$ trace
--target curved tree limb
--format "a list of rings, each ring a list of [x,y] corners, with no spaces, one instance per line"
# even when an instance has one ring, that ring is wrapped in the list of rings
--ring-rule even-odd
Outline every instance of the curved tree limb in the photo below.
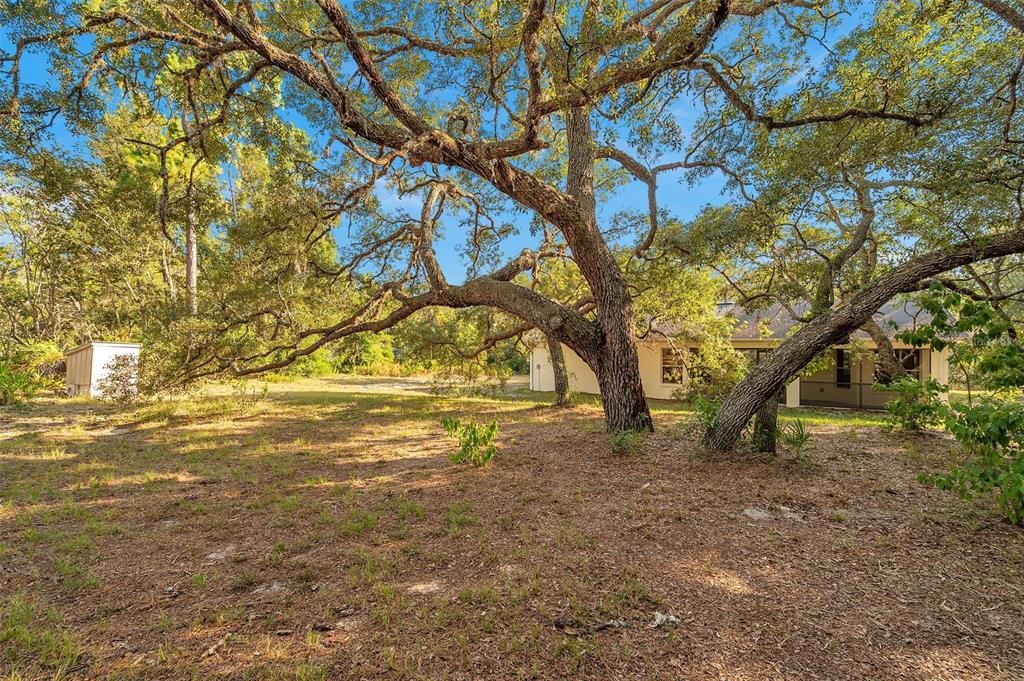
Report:
[[[1019,229],[976,241],[963,242],[913,258],[882,276],[838,306],[807,324],[786,340],[748,374],[730,393],[715,420],[704,436],[704,444],[712,450],[723,451],[733,447],[751,417],[763,401],[780,389],[818,354],[863,325],[875,312],[896,295],[919,290],[933,277],[979,261],[1024,252],[1024,230]]]

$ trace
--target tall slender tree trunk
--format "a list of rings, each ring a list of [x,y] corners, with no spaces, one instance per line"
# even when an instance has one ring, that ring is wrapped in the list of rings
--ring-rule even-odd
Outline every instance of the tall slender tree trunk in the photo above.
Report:
[[[187,306],[190,315],[194,316],[198,314],[198,250],[197,217],[197,203],[195,197],[195,190],[190,180],[187,192],[187,211],[185,237],[185,289]]]
[[[560,342],[552,336],[548,335],[547,338],[549,353],[553,370],[554,379],[555,401],[555,406],[564,406],[568,404],[569,400],[569,380],[565,362],[564,353]]]
[[[177,289],[171,269],[166,246],[161,246],[161,255],[160,259],[161,265],[161,272],[167,289],[169,302],[173,305],[177,303]]]
[[[567,192],[574,197],[584,212],[590,233],[587,238],[579,240],[579,249],[574,248],[573,254],[589,284],[596,303],[598,323],[604,343],[591,355],[584,358],[597,375],[607,428],[611,432],[630,430],[653,431],[653,424],[643,390],[639,369],[639,362],[634,336],[635,328],[632,304],[624,276],[597,227],[594,188],[594,145],[589,110],[584,107],[569,110],[566,118],[568,147]]]

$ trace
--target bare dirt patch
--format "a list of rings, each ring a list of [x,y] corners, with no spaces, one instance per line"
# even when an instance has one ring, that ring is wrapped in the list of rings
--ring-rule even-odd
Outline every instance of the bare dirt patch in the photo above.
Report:
[[[528,401],[451,399],[412,394],[360,395],[317,387],[308,392],[293,389],[261,405],[200,403],[171,410],[152,407],[131,415],[47,405],[0,422],[0,660],[0,672],[47,679],[63,669],[70,678],[369,678],[1016,679],[1024,677],[1024,532],[1000,522],[994,513],[918,485],[916,472],[941,465],[949,443],[935,437],[895,438],[856,421],[815,424],[810,468],[787,460],[706,460],[685,429],[686,415],[662,411],[639,456],[614,456],[596,408],[549,409]],[[438,420],[445,415],[500,422],[500,454],[487,468],[453,467]]]

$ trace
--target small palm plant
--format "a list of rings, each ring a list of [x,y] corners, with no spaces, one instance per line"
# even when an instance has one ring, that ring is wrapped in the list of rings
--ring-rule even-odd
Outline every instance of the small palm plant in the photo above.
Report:
[[[801,419],[796,419],[778,430],[777,437],[787,448],[793,451],[797,461],[802,464],[806,464],[810,462],[809,454],[805,453],[805,449],[811,436]]]

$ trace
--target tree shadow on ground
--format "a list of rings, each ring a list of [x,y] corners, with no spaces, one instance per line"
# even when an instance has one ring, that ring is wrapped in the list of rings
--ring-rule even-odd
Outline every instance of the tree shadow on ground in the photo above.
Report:
[[[472,678],[1016,678],[1023,660],[1017,633],[1024,624],[1021,533],[916,483],[914,473],[924,463],[942,460],[942,442],[886,441],[874,430],[834,426],[818,430],[814,467],[705,458],[684,428],[655,433],[633,457],[613,454],[597,408],[550,409],[519,401],[406,396],[320,395],[315,391],[227,411],[213,404],[175,412],[74,417],[0,441],[0,541],[5,601],[20,592],[60,615],[39,624],[69,631],[83,651],[75,670],[82,677],[167,678],[187,677],[434,678],[453,672]],[[438,421],[443,415],[500,422],[500,454],[486,469],[451,465]],[[32,669],[31,653],[18,651],[2,663]],[[655,610],[680,620],[651,629]]]

